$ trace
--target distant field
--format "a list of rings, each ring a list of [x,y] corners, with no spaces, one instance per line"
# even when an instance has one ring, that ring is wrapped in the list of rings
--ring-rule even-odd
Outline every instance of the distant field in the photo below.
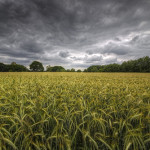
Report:
[[[15,149],[22,150],[88,150],[94,150],[98,149],[103,150],[148,150],[150,147],[150,74],[145,73],[0,73],[0,150],[11,150]]]

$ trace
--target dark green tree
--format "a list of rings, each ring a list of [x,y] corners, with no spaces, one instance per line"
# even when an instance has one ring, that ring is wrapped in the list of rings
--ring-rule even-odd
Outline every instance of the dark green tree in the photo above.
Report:
[[[87,68],[87,72],[99,72],[99,70],[101,66],[99,65],[95,65],[91,66]]]
[[[70,69],[67,69],[66,72],[70,72]]]
[[[30,65],[30,70],[34,72],[43,72],[44,70],[44,68],[42,63],[37,61],[33,61]]]
[[[71,72],[75,72],[75,69],[73,68],[69,71]]]
[[[84,72],[88,72],[87,69],[84,69],[83,73]]]
[[[50,65],[48,66],[47,67],[46,71],[49,72],[65,72],[66,71],[65,68],[64,68],[61,66],[55,66],[51,67]]]
[[[29,71],[25,66],[17,64],[10,64],[12,65],[7,65],[7,71],[10,72],[28,72]]]
[[[79,68],[77,71],[78,72],[82,72]]]
[[[4,72],[7,71],[7,68],[5,64],[1,63],[0,64],[0,72]]]
[[[48,72],[52,72],[52,68],[49,64],[46,68],[47,73]]]
[[[12,62],[11,65],[17,65],[17,63],[16,62]]]
[[[0,63],[0,72],[28,72],[29,71],[25,66],[21,65],[15,63],[7,64]]]
[[[125,61],[120,65],[121,64],[116,64],[114,63],[115,64],[101,65],[95,65],[91,66],[86,69],[84,69],[88,72],[150,72],[150,60],[149,56],[145,56],[145,57],[140,58],[136,60],[133,60]]]

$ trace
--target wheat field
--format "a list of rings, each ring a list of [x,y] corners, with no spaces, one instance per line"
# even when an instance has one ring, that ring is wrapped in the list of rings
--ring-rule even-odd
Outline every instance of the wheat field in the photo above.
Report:
[[[134,73],[0,73],[0,150],[149,150],[150,146],[150,74]]]

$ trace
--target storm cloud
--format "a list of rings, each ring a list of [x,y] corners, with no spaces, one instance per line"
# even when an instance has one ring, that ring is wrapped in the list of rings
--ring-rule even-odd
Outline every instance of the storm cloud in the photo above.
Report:
[[[9,0],[0,0],[0,62],[9,63],[13,61],[27,66],[34,60],[40,61],[45,65],[61,65],[67,68],[85,68],[91,65],[114,63],[120,63],[126,60],[139,58],[145,56],[150,56],[150,0],[81,0]]]

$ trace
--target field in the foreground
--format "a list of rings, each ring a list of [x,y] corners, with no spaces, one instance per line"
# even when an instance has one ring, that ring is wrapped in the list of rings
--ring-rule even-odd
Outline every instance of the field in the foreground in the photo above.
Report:
[[[11,150],[15,149],[22,150],[80,150],[93,150],[97,149],[104,150],[148,150],[150,147],[150,74],[102,73],[31,73],[0,73],[0,150]]]

